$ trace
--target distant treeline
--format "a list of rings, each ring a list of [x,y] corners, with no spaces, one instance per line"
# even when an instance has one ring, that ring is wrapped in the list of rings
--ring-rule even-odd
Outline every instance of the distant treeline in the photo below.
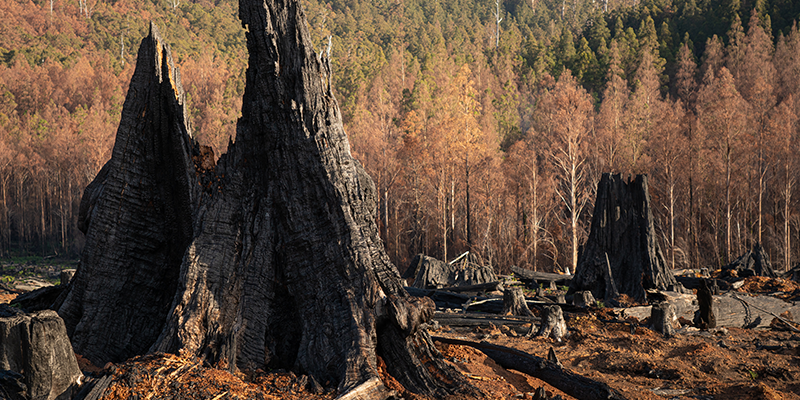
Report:
[[[545,270],[573,269],[579,248],[588,233],[595,186],[602,172],[648,173],[661,244],[674,266],[718,266],[761,241],[779,268],[796,262],[800,235],[796,189],[800,96],[800,39],[794,22],[800,17],[800,3],[789,1],[618,1],[510,0],[486,3],[472,0],[336,0],[329,2],[310,0],[303,2],[319,56],[330,55],[337,94],[353,150],[377,183],[379,227],[390,255],[402,270],[418,252],[449,259],[469,249],[505,272],[510,264]],[[109,155],[136,50],[149,19],[160,25],[182,69],[196,138],[221,154],[235,134],[247,57],[235,2],[122,0],[108,3],[89,0],[28,2],[14,0],[1,4],[3,33],[0,37],[0,128],[6,133],[0,139],[0,254],[21,251],[44,253],[77,251],[81,244],[74,224],[81,192]]]

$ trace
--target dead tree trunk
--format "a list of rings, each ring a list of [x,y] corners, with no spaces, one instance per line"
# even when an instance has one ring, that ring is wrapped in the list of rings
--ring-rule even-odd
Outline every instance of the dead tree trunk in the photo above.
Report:
[[[655,288],[665,290],[671,285],[675,285],[675,280],[668,268],[656,239],[646,177],[638,174],[635,179],[626,183],[619,174],[611,174],[605,173],[599,182],[590,235],[581,254],[575,274],[570,286],[570,293],[585,290],[591,290],[595,298],[612,300],[616,292],[628,295],[639,301],[645,300],[645,289]]]
[[[554,305],[552,306],[547,306],[543,307],[542,324],[536,336],[549,337],[559,342],[568,335],[567,327],[561,307]]]
[[[124,105],[112,157],[85,191],[80,207],[79,226],[86,234],[86,242],[80,264],[59,310],[76,351],[98,365],[111,361],[117,362],[147,351],[160,334],[178,284],[178,278],[184,253],[193,236],[194,170],[191,164],[192,141],[188,133],[179,73],[173,65],[169,49],[162,41],[157,30],[151,25],[150,35],[141,42],[136,69]]]
[[[330,86],[330,63],[315,56],[300,5],[294,0],[241,0],[239,10],[246,32],[249,60],[243,104],[235,141],[216,166],[207,168],[188,163],[188,145],[180,147],[182,152],[125,155],[106,166],[103,189],[89,187],[84,197],[96,199],[88,224],[89,238],[107,231],[109,225],[117,224],[109,240],[88,240],[82,262],[61,310],[75,333],[77,346],[95,362],[103,362],[149,351],[187,351],[231,368],[285,368],[313,376],[318,382],[330,382],[342,392],[362,394],[371,399],[388,396],[379,379],[377,356],[385,360],[389,372],[411,392],[437,397],[456,392],[476,393],[460,374],[441,360],[426,332],[417,328],[433,315],[433,301],[411,298],[402,286],[399,273],[384,252],[375,221],[375,187],[363,168],[351,155],[338,107]],[[179,240],[160,242],[135,236],[161,225],[132,218],[118,222],[116,215],[100,213],[105,207],[116,206],[121,214],[135,216],[165,209],[156,202],[124,200],[167,187],[180,189],[168,205],[192,205],[178,226],[186,228],[169,237]],[[157,181],[115,191],[110,189],[120,173],[140,167],[146,157],[167,157],[177,166],[174,176],[181,183]],[[176,117],[134,136],[148,142],[166,133],[177,135],[176,141],[191,141]],[[157,289],[170,298],[158,297],[152,310],[130,307],[127,300],[141,290]],[[122,117],[140,115],[149,101],[141,100],[146,88],[133,84]],[[168,51],[143,44],[139,62],[143,67],[168,61]],[[126,252],[128,264],[110,263],[99,255]],[[154,248],[178,257],[153,257]],[[166,93],[167,105],[178,104],[171,93]],[[148,321],[146,329],[126,321]],[[114,325],[96,315],[116,317]],[[179,81],[170,81],[175,92],[180,92]],[[118,138],[117,147],[132,140]],[[139,249],[141,243],[152,245],[153,249]],[[129,125],[144,126],[147,119]],[[127,342],[136,337],[135,346]]]
[[[675,330],[675,322],[677,319],[675,311],[675,307],[666,301],[664,301],[653,305],[651,310],[650,321],[651,328],[655,331],[661,333],[666,337],[673,337]]]
[[[522,289],[517,287],[507,287],[503,294],[503,315],[526,316],[532,317],[534,316],[528,307]]]
[[[711,329],[716,327],[716,318],[713,309],[713,304],[714,300],[712,292],[708,285],[706,280],[702,280],[701,286],[697,291],[697,301],[699,308],[695,315],[693,321],[696,327],[703,330]]]

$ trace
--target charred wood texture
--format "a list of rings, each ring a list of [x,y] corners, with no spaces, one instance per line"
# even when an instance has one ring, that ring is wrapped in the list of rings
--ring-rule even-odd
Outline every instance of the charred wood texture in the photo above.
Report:
[[[534,315],[528,307],[522,289],[518,287],[507,287],[503,294],[503,315],[526,316],[533,317]]]
[[[39,311],[28,314],[6,305],[0,304],[0,371],[12,371],[22,375],[4,383],[0,377],[0,398],[53,399],[70,399],[77,390],[82,374],[80,370],[62,319],[52,310]],[[8,383],[12,384],[10,389]]]
[[[674,306],[666,301],[662,301],[653,305],[651,310],[650,321],[650,325],[653,330],[662,334],[666,337],[672,337],[675,332],[675,323],[677,322],[677,318]]]
[[[562,309],[558,306],[543,306],[542,323],[538,332],[537,335],[542,337],[551,338],[559,342],[568,334],[566,322],[565,322]]]
[[[723,274],[733,277],[739,277],[762,276],[773,278],[778,277],[771,265],[768,255],[760,244],[756,243],[751,249],[731,263],[722,268]]]
[[[92,183],[87,187],[81,202],[81,222],[86,234],[86,243],[79,267],[59,311],[64,320],[75,350],[97,364],[102,365],[109,361],[117,362],[147,351],[160,334],[176,289],[183,255],[193,236],[193,201],[194,173],[191,163],[192,140],[189,136],[185,117],[184,98],[179,72],[174,66],[169,48],[162,40],[156,28],[151,25],[149,36],[142,41],[135,70],[125,102],[112,156]]]
[[[578,291],[573,294],[573,305],[581,307],[592,307],[596,305],[596,300],[592,292],[588,290]]]
[[[489,266],[482,266],[468,258],[465,259],[460,262],[451,263],[447,263],[425,255],[419,254],[412,261],[410,265],[403,275],[404,279],[414,278],[413,287],[424,289],[435,289],[447,287],[468,286],[473,286],[498,281],[493,269]]]
[[[605,173],[598,184],[597,196],[591,226],[591,232],[580,256],[574,277],[570,285],[570,293],[583,290],[591,290],[595,298],[609,300],[614,299],[617,294],[626,294],[639,301],[645,300],[645,289],[657,289],[664,290],[677,283],[666,264],[656,238],[646,176],[638,174],[635,179],[625,182],[619,174],[611,174]]]
[[[507,347],[491,344],[487,342],[476,342],[440,337],[434,339],[443,343],[472,347],[484,353],[502,367],[522,372],[544,381],[567,394],[581,400],[599,400],[626,399],[621,394],[604,383],[577,374],[547,359],[530,355],[524,352]]]
[[[236,140],[214,167],[190,158],[202,158],[184,127],[179,82],[165,79],[177,76],[157,39],[146,38],[125,108],[114,156],[84,195],[88,236],[85,253],[61,312],[69,319],[76,347],[98,364],[150,351],[185,352],[204,356],[209,362],[232,369],[286,368],[338,386],[339,391],[366,398],[383,398],[390,394],[379,381],[377,356],[385,360],[389,373],[409,391],[435,397],[459,391],[474,393],[463,377],[439,357],[427,333],[418,327],[432,318],[434,305],[430,299],[410,297],[403,288],[399,273],[383,250],[375,220],[375,187],[362,166],[351,155],[338,106],[330,88],[330,63],[314,54],[301,7],[295,0],[241,0],[239,8],[249,51],[242,115],[238,123]],[[158,163],[173,167],[160,180],[146,174]],[[131,301],[142,302],[146,295],[154,297],[148,303],[131,308]],[[123,178],[132,171],[138,171],[134,185]],[[130,126],[141,128],[134,136],[127,133]],[[148,148],[150,142],[172,145]],[[160,96],[146,97],[158,89]]]
[[[697,311],[693,320],[696,327],[703,330],[714,328],[717,326],[714,311],[714,299],[712,291],[705,279],[701,284],[701,286],[697,291],[697,301],[699,309]]]

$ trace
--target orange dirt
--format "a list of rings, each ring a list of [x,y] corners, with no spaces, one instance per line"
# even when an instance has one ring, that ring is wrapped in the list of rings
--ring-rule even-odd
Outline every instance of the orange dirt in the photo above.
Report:
[[[611,308],[593,308],[581,314],[564,313],[571,335],[563,342],[555,342],[549,339],[524,337],[531,325],[515,327],[489,324],[472,328],[453,328],[442,326],[431,335],[478,342],[485,340],[493,344],[514,348],[543,358],[552,346],[564,367],[576,373],[607,384],[630,400],[645,399],[800,399],[800,334],[784,329],[768,329],[754,330],[731,328],[707,332],[681,333],[668,339],[646,327],[646,321],[620,320]],[[102,398],[110,400],[127,399],[134,395],[141,399],[289,399],[333,399],[338,394],[331,388],[320,394],[310,393],[307,378],[288,372],[265,372],[258,370],[247,373],[229,373],[223,366],[211,367],[196,358],[164,354],[137,357],[119,365],[108,365],[102,370],[78,355],[79,364],[85,373],[96,376],[101,373],[113,373],[114,381]],[[543,387],[549,396],[559,395],[564,399],[573,399],[556,388],[538,379],[516,371],[504,369],[475,348],[436,342],[436,346],[446,361],[452,364],[487,399],[530,399],[538,388]],[[800,285],[790,281],[753,277],[746,279],[742,290],[765,293],[790,293],[800,291]],[[387,373],[384,361],[378,357],[379,373],[385,385],[409,400],[428,400],[406,391],[401,384]],[[448,400],[473,400],[452,395]]]
[[[270,400],[331,399],[335,397],[333,393],[318,395],[310,393],[299,384],[300,378],[291,373],[272,373],[268,374],[258,371],[250,375],[242,374],[234,375],[229,372],[206,366],[197,358],[186,358],[169,354],[155,354],[135,358],[117,366],[109,366],[105,369],[113,371],[114,380],[101,398],[108,400],[117,400],[130,399],[135,395],[142,399],[211,399],[215,400],[226,399],[259,399]]]
[[[776,297],[787,299],[797,300],[800,295],[800,284],[794,281],[779,278],[777,279],[773,279],[765,277],[749,277],[744,279],[744,285],[737,291],[751,293],[760,293],[767,294],[778,293]]]
[[[17,297],[17,294],[13,293],[7,292],[0,290],[0,303],[9,303]]]
[[[584,376],[606,383],[629,399],[800,399],[800,335],[785,331],[729,329],[680,335],[667,339],[643,326],[630,321],[602,322],[612,315],[606,310],[600,319],[593,313],[566,316],[571,335],[566,341],[559,343],[543,338],[527,338],[503,326],[463,329],[439,328],[433,335],[473,341],[486,340],[491,343],[514,348],[543,358],[552,346],[564,367]],[[205,365],[197,359],[159,354],[139,357],[117,366],[107,366],[106,371],[113,371],[115,380],[102,398],[111,400],[126,399],[135,394],[140,398],[223,399],[333,399],[337,393],[312,394],[302,384],[302,378],[288,372],[231,373]],[[539,387],[544,387],[549,396],[561,395],[565,400],[571,397],[543,381],[519,372],[502,368],[475,348],[436,342],[437,347],[446,361],[450,363],[488,399],[530,399]],[[378,359],[379,369],[386,385],[408,399],[424,399],[405,391],[397,381],[387,374],[383,360]]]

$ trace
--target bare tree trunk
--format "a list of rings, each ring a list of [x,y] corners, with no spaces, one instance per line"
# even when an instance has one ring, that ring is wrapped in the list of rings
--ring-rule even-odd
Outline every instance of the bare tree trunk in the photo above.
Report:
[[[0,179],[0,195],[2,195],[2,216],[2,224],[0,234],[0,256],[1,256],[7,253],[10,240],[10,236],[11,232],[10,225],[7,199],[8,195],[8,181],[10,175],[6,175],[4,170],[4,175]]]
[[[472,250],[471,230],[472,230],[471,208],[470,193],[470,168],[468,158],[465,157],[465,180],[466,186],[465,190],[466,202],[466,234],[467,244],[468,250]]]
[[[726,174],[725,187],[726,225],[726,253],[724,259],[726,263],[730,262],[732,253],[732,239],[731,224],[732,220],[731,203],[731,149],[729,143],[726,148],[725,161],[725,176]]]
[[[792,268],[791,263],[791,245],[790,222],[790,207],[793,187],[794,179],[790,173],[790,169],[787,161],[786,170],[786,183],[784,189],[784,270],[787,271]]]

